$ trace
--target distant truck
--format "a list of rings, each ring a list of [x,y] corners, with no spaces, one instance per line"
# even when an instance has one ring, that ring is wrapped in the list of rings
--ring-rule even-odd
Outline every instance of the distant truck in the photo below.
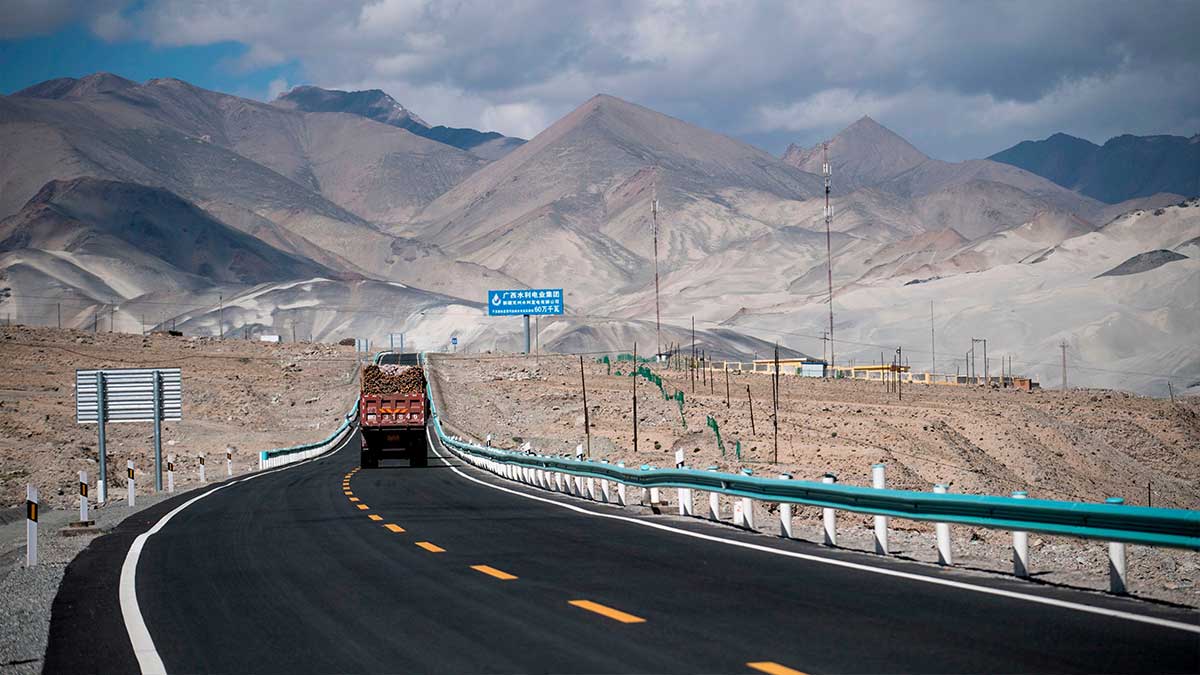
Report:
[[[389,456],[407,456],[411,466],[426,466],[428,447],[425,425],[429,406],[424,374],[416,354],[385,352],[377,356],[375,364],[363,367],[360,380],[359,422],[361,441],[360,465],[364,468],[377,468],[381,458]]]

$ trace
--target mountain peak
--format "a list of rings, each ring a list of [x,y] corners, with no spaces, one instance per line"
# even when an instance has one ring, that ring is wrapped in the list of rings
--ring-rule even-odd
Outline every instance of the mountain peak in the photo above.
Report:
[[[279,96],[271,103],[275,106],[309,112],[338,112],[354,114],[411,131],[416,128],[429,129],[430,125],[406,108],[385,92],[379,89],[349,91],[326,89],[311,85],[299,85]]]
[[[835,183],[847,191],[877,183],[899,174],[929,159],[905,139],[865,114],[828,141],[830,163],[832,167]],[[819,174],[824,160],[823,144],[819,143],[808,149],[793,144],[789,146],[783,157],[784,161],[806,171]]]
[[[56,99],[77,99],[99,94],[109,93],[132,87],[138,86],[137,83],[109,72],[97,72],[81,78],[73,78],[67,77],[48,80],[17,91],[13,95],[33,98]]]

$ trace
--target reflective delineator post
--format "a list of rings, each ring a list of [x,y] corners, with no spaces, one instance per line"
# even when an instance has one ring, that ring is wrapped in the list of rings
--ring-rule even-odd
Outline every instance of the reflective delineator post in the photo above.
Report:
[[[1110,592],[1116,594],[1123,594],[1127,593],[1126,560],[1126,544],[1122,542],[1109,542],[1109,562]],[[1105,503],[1119,505],[1124,503],[1123,498],[1115,497],[1107,498]]]
[[[170,494],[174,492],[174,455],[168,455],[167,462],[167,490]]]
[[[888,554],[888,520],[886,516],[876,515],[874,518],[874,536],[875,552],[878,554]],[[872,466],[872,486],[876,489],[886,489],[885,465],[881,463]]]
[[[708,514],[709,519],[713,521],[720,521],[720,508],[719,493],[714,491],[709,493],[708,506],[709,513]],[[713,472],[718,472],[718,466],[711,466],[706,470]]]
[[[136,495],[135,472],[133,460],[127,460],[127,471],[128,487],[127,496],[128,506],[133,507],[136,505]]]
[[[617,485],[618,504],[623,507],[627,505],[627,494],[626,492],[627,488],[625,483],[621,482]],[[617,467],[624,468],[626,464],[622,461],[617,463]]]
[[[1014,575],[1020,578],[1029,578],[1028,532],[1022,531],[1012,531],[1013,541],[1012,547],[1013,551],[1013,559]],[[1028,494],[1024,491],[1014,491],[1011,496],[1015,499],[1025,499]]]
[[[228,447],[227,446],[226,451],[227,477],[231,477],[233,476],[232,448]]]
[[[79,486],[80,504],[79,511],[81,523],[86,523],[89,519],[88,486],[88,475],[86,471],[79,471]]]
[[[824,544],[828,546],[837,546],[836,515],[836,510],[832,508],[823,508]],[[832,484],[836,482],[836,476],[831,473],[826,473],[822,478],[822,484]]]
[[[202,485],[206,482],[205,469],[205,455],[202,453],[198,453],[199,465],[198,469],[199,473],[199,481]]]
[[[935,527],[939,565],[948,566],[953,564],[952,549],[949,523],[935,523]],[[945,494],[947,491],[947,486],[943,484],[938,484],[933,487],[934,494]]]
[[[31,567],[37,564],[38,560],[37,545],[38,523],[38,492],[37,487],[31,484],[27,484],[27,521],[26,533],[27,537],[26,560],[27,567]]]
[[[784,538],[792,538],[793,534],[792,529],[792,504],[788,503],[780,503],[780,536]],[[792,474],[784,472],[778,477],[782,480],[788,480],[792,479]]]

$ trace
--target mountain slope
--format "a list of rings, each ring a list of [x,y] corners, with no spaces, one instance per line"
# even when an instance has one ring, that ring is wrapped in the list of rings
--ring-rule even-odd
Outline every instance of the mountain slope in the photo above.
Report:
[[[1200,134],[1188,138],[1168,135],[1144,136],[1123,135],[1110,139],[1102,146],[1058,132],[1042,141],[1025,141],[993,155],[989,159],[1019,167],[1047,178],[1065,187],[1110,204],[1153,195],[1162,192],[1193,196],[1200,194]]]
[[[828,154],[834,181],[840,194],[881,182],[919,165],[930,159],[901,137],[868,116],[864,116],[828,141]],[[792,144],[786,150],[783,161],[811,173],[821,174],[824,154],[823,143],[806,149]]]
[[[298,86],[277,97],[271,104],[282,108],[310,112],[342,112],[360,116],[403,129],[420,136],[467,151],[489,160],[497,159],[524,143],[522,139],[507,137],[495,132],[482,132],[468,128],[453,128],[440,125],[432,126],[397,102],[389,95],[378,89],[352,92],[325,89],[313,86]]]
[[[763,201],[803,200],[820,192],[820,179],[790,166],[756,148],[616,98],[602,95],[592,98],[526,144],[473,175],[432,203],[405,231],[475,262],[496,261],[500,269],[535,285],[561,279],[562,269],[572,269],[577,303],[610,294],[628,284],[641,284],[651,279],[646,261],[652,258],[650,202],[656,189],[664,215],[660,222],[661,258],[673,265],[704,256],[731,241],[773,228],[751,212]]]

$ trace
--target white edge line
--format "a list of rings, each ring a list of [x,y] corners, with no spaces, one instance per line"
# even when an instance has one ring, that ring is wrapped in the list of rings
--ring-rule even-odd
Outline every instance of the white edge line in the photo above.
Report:
[[[228,481],[188,500],[165,515],[150,529],[136,537],[127,554],[121,569],[119,585],[119,597],[120,607],[126,630],[141,672],[148,675],[165,675],[166,669],[146,626],[136,595],[136,569],[140,554],[148,538],[159,531],[176,515],[194,503],[214,493],[236,484],[327,458],[344,449],[354,434],[350,432],[335,449],[312,458]]]
[[[622,521],[695,538],[768,553],[851,569],[976,592],[1148,624],[1200,634],[1200,626],[1166,619],[1068,601],[977,585],[964,582],[917,574],[791,551],[685,530],[663,524],[621,515],[601,513],[556,500],[527,493],[491,483],[468,475],[449,463],[438,451],[430,435],[430,444],[437,458],[462,477],[488,487],[592,516]]]

